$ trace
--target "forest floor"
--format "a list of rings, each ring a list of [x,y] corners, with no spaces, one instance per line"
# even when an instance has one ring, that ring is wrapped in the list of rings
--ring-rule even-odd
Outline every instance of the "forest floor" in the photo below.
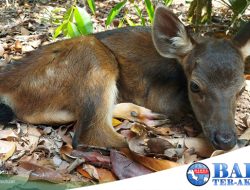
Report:
[[[113,119],[113,125],[118,132],[130,137],[129,144],[129,149],[122,149],[116,150],[103,147],[95,147],[87,146],[79,150],[72,150],[73,125],[65,125],[58,127],[26,124],[19,121],[14,121],[6,125],[0,125],[0,178],[11,181],[3,185],[5,189],[9,188],[20,189],[24,187],[49,188],[53,184],[53,189],[61,189],[107,182],[145,174],[170,168],[200,160],[225,153],[221,150],[214,150],[196,127],[192,117],[188,117],[185,121],[175,124],[170,123],[155,128],[131,121]],[[52,22],[56,18],[62,19],[62,15],[70,5],[69,1],[50,1],[44,4],[38,3],[26,3],[22,5],[11,3],[7,6],[4,0],[0,2],[0,66],[8,65],[11,60],[19,59],[26,53],[47,44],[66,38],[61,36],[56,39],[51,38],[57,26]],[[240,141],[235,149],[248,145],[250,138],[250,83],[248,79],[246,88],[237,102],[237,106],[235,120]],[[137,24],[139,18],[135,13],[134,9],[130,6],[120,13],[111,26],[105,27],[105,21],[110,10],[119,0],[96,1],[96,14],[91,16],[94,23],[94,33],[115,28],[127,10],[127,16]],[[225,32],[228,28],[232,13],[227,7],[215,0],[214,6],[213,25],[201,26],[203,34],[210,35],[219,35],[226,36]],[[176,0],[170,7],[187,26],[187,13],[189,4],[184,1]],[[243,17],[250,21],[250,12],[248,9]],[[141,8],[144,4],[138,3]]]

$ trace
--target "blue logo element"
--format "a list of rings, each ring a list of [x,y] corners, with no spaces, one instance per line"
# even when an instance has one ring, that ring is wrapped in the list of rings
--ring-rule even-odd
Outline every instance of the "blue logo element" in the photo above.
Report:
[[[189,166],[189,167],[186,174],[188,180],[192,185],[197,186],[202,186],[206,184],[209,180],[210,176],[210,171],[208,167],[204,164],[199,162],[196,162]]]

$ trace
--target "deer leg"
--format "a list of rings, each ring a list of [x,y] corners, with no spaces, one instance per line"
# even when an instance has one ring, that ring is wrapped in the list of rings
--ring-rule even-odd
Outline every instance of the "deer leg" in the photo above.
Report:
[[[118,118],[126,119],[131,121],[135,121],[141,123],[142,123],[151,127],[158,126],[168,123],[169,121],[166,117],[165,115],[152,112],[151,110],[134,104],[132,103],[122,103],[115,105],[113,112],[113,117]]]
[[[80,145],[85,144],[106,147],[126,147],[127,145],[124,137],[115,131],[112,125],[112,113],[114,105],[116,98],[117,91],[116,84],[115,80],[111,81],[107,79],[105,80],[101,80],[100,86],[95,86],[95,90],[89,93],[88,97],[82,105],[82,110],[79,114],[79,119],[76,124],[75,133],[73,140],[73,147],[75,148]]]

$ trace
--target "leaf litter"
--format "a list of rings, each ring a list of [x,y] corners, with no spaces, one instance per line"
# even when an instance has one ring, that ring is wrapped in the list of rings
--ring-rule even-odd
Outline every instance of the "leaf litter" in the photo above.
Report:
[[[225,153],[225,151],[219,150],[214,150],[207,140],[200,134],[192,117],[187,117],[186,120],[176,124],[170,123],[157,127],[149,125],[147,127],[147,122],[129,121],[125,118],[113,119],[113,125],[116,131],[125,136],[128,140],[129,148],[125,148],[117,150],[101,147],[86,146],[73,151],[72,147],[73,125],[56,127],[40,125],[35,126],[17,122],[0,127],[0,167],[1,174],[10,176],[9,179],[16,179],[21,176],[23,181],[19,183],[24,184],[28,181],[36,180],[58,184],[67,184],[67,187],[73,187],[113,181],[150,173],[167,169],[181,165],[190,163]],[[40,46],[51,42],[51,32],[54,28],[47,22],[42,22],[40,18],[46,18],[39,5],[29,12],[30,7],[23,9],[18,6],[16,10],[10,9],[4,9],[0,15],[1,19],[4,15],[10,16],[9,23],[0,23],[4,30],[0,31],[0,66],[6,64],[12,59],[18,59],[25,53],[33,50]],[[235,119],[239,141],[237,148],[249,145],[250,137],[250,81],[247,79],[247,85],[245,90],[240,97],[237,104]],[[105,30],[104,22],[109,10],[116,2],[110,1],[107,6],[104,2],[97,1],[97,6],[101,7],[94,18],[96,31],[100,31]],[[104,18],[97,18],[98,15]],[[52,7],[47,7],[49,11]]]

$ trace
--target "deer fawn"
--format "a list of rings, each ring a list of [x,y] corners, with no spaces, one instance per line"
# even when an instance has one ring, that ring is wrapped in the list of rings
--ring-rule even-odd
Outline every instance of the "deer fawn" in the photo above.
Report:
[[[0,120],[6,123],[15,117],[22,121],[34,124],[63,124],[75,121],[75,134],[73,140],[73,147],[83,144],[88,144],[101,146],[118,147],[127,146],[126,140],[112,129],[112,115],[119,117],[120,109],[138,114],[126,114],[130,117],[139,117],[146,122],[157,125],[164,119],[163,114],[173,120],[177,120],[189,113],[194,113],[195,117],[202,128],[205,135],[216,148],[228,150],[233,147],[237,140],[234,119],[236,98],[244,85],[244,60],[250,53],[250,41],[249,26],[232,41],[220,39],[202,39],[196,40],[189,35],[184,26],[174,14],[163,6],[159,6],[156,10],[152,30],[147,27],[129,27],[98,33],[85,37],[71,39],[44,46],[28,55],[16,63],[7,65],[0,73],[0,93],[1,97],[0,112]],[[119,103],[126,102],[132,102],[127,104],[118,104],[114,110],[115,101]],[[139,106],[147,107],[151,110],[145,109]]]

